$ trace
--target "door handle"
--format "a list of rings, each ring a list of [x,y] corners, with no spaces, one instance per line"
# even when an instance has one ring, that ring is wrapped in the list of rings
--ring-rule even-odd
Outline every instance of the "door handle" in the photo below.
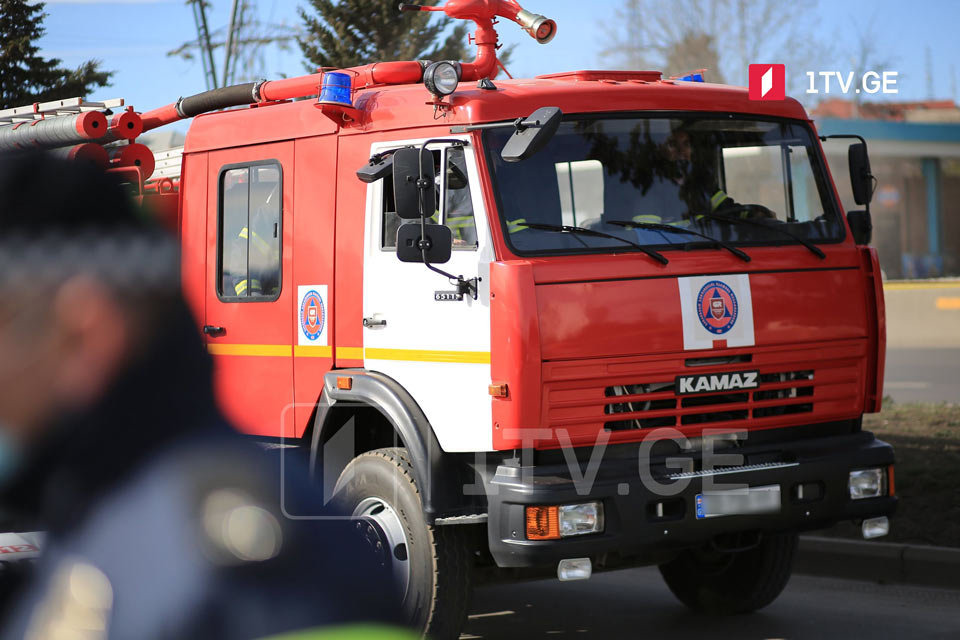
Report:
[[[385,327],[387,323],[386,319],[380,318],[373,316],[374,317],[363,318],[363,327],[368,328]]]
[[[224,327],[208,325],[203,326],[203,333],[212,337],[220,336],[225,334],[226,330]]]

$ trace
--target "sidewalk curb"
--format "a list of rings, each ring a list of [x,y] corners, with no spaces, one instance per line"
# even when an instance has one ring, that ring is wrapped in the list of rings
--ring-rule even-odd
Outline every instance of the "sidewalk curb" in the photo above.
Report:
[[[901,583],[944,588],[960,589],[960,548],[935,547],[897,543],[872,542],[812,536],[801,536],[793,571],[801,574],[836,577],[890,583]]]

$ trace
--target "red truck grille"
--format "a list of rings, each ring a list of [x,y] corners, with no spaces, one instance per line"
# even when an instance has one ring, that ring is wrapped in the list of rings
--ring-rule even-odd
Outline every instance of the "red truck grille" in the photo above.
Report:
[[[760,388],[733,393],[727,392],[682,397],[674,395],[674,382],[609,386],[605,390],[606,397],[617,401],[605,405],[604,413],[612,418],[605,420],[605,427],[610,430],[637,429],[712,423],[809,412],[813,412],[814,370],[803,370],[762,374],[759,378]],[[624,420],[619,414],[640,414],[644,416]]]
[[[565,430],[571,442],[595,441],[600,430],[610,431],[612,440],[639,439],[646,430],[669,427],[691,434],[703,428],[765,428],[851,417],[859,414],[862,401],[865,343],[859,340],[837,344],[785,349],[759,348],[708,359],[676,357],[666,359],[636,358],[544,363],[544,413],[546,425],[554,430]],[[677,395],[675,379],[680,375],[729,373],[747,370],[759,371],[758,386],[748,390],[712,392],[695,395]]]

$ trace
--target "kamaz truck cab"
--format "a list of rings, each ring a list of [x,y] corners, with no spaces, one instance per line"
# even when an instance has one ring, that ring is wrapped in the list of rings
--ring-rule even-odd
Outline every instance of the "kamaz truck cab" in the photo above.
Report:
[[[871,176],[863,142],[850,147],[851,184],[864,212],[844,213],[814,125],[797,100],[751,101],[745,89],[645,71],[579,71],[519,80],[497,79],[495,18],[515,21],[541,42],[549,42],[557,26],[509,0],[451,0],[443,7],[415,7],[477,22],[475,62],[391,62],[209,91],[141,115],[145,130],[195,115],[183,151],[179,182],[144,198],[177,203],[169,217],[182,239],[184,288],[216,365],[219,403],[244,433],[298,446],[310,456],[319,487],[353,518],[382,562],[391,566],[410,622],[433,638],[458,637],[474,581],[551,574],[570,581],[607,569],[655,563],[679,600],[696,609],[731,613],[755,610],[773,601],[789,579],[798,533],[850,520],[862,522],[865,536],[883,535],[895,506],[892,448],[861,429],[861,416],[880,409],[885,341],[883,296],[876,252],[868,247]]]

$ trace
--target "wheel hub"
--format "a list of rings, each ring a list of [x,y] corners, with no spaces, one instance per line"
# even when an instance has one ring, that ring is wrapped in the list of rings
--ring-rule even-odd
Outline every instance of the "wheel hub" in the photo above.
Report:
[[[366,542],[379,563],[389,569],[404,599],[410,584],[410,565],[407,540],[403,523],[394,509],[381,498],[370,497],[361,501],[354,510],[353,515],[357,529]]]

